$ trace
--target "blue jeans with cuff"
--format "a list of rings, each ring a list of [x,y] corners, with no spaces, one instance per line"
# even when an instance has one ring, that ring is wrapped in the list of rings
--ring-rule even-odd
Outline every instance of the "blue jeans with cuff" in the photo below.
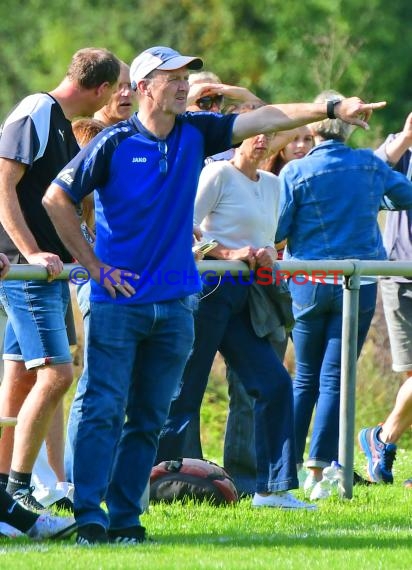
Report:
[[[256,486],[256,453],[254,419],[254,399],[247,392],[237,374],[227,364],[226,377],[228,383],[229,405],[224,441],[223,466],[232,478],[240,495],[250,495],[254,493]],[[283,362],[288,340],[287,337],[284,342],[277,342],[272,345],[279,359]]]
[[[302,463],[309,428],[313,413],[316,406],[308,458],[305,466],[322,468],[328,466],[334,460],[338,460],[339,422],[341,368],[343,289],[341,285],[308,282],[299,284],[290,279],[289,286],[293,301],[293,310],[296,322],[292,332],[296,365],[296,373],[293,385],[297,463]],[[361,285],[359,296],[358,357],[366,338],[375,309],[377,289],[377,283]]]

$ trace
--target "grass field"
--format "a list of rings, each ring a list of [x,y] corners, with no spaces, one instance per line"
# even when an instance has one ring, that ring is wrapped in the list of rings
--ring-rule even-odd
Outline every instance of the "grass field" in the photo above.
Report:
[[[274,509],[252,509],[249,499],[244,499],[234,506],[214,507],[207,504],[190,504],[154,505],[141,519],[153,541],[137,546],[76,547],[73,538],[65,542],[33,544],[26,539],[0,540],[0,568],[18,570],[35,569],[106,570],[150,569],[163,570],[202,570],[206,569],[251,570],[275,568],[279,570],[308,568],[317,569],[408,570],[412,568],[412,540],[411,536],[412,490],[402,487],[401,482],[410,475],[411,453],[400,450],[395,471],[397,482],[392,486],[354,487],[354,498],[350,501],[333,497],[321,502],[316,512],[287,512]],[[302,498],[302,491],[295,492]]]
[[[249,499],[244,499],[234,506],[217,508],[206,504],[151,505],[149,512],[142,517],[142,522],[153,541],[135,547],[111,546],[87,548],[75,546],[73,538],[61,543],[47,542],[36,544],[26,539],[0,539],[0,570],[67,570],[127,570],[132,569],[147,570],[256,570],[260,569],[361,570],[412,570],[412,489],[403,488],[402,481],[412,476],[412,431],[402,437],[394,468],[395,484],[391,486],[354,487],[354,498],[350,501],[336,497],[320,502],[317,512],[286,512],[275,509],[252,509]],[[381,422],[391,409],[401,378],[390,371],[390,354],[382,313],[378,310],[358,367],[356,429]],[[223,435],[227,408],[227,392],[222,361],[218,358],[215,363],[202,410],[204,456],[221,464]],[[365,476],[364,457],[357,450],[354,467]],[[66,399],[67,409],[73,389]],[[303,498],[302,491],[295,491],[298,497]]]

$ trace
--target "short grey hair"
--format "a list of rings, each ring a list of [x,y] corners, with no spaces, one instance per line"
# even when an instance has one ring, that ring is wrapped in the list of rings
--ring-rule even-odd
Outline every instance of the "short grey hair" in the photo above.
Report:
[[[338,118],[336,119],[329,119],[329,118],[322,121],[314,123],[311,126],[313,132],[315,136],[319,136],[326,140],[332,139],[344,142],[348,139],[353,130],[354,127]],[[337,99],[341,100],[345,98],[341,93],[333,90],[324,90],[315,98],[314,103],[322,103],[332,99]]]
[[[189,85],[200,83],[217,83],[221,84],[222,82],[218,76],[212,72],[208,71],[200,71],[202,72],[193,73],[189,74]]]

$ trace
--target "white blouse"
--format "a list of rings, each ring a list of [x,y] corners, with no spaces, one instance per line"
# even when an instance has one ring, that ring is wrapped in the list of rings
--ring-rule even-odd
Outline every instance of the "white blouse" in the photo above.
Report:
[[[225,247],[235,249],[250,245],[256,248],[270,246],[274,247],[274,243],[279,213],[279,198],[280,186],[278,177],[270,172],[258,170],[258,181],[253,181],[228,161],[218,161],[207,164],[203,169],[199,181],[195,203],[194,224],[200,225],[204,239],[215,239]]]

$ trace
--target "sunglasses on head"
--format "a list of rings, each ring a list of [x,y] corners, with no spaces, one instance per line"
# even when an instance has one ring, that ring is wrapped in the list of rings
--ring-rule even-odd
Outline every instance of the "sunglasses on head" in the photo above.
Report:
[[[208,96],[202,97],[196,101],[196,105],[202,110],[210,111],[209,110],[213,107],[211,106],[216,105],[219,107],[222,105],[223,101],[223,95],[215,95],[213,96]]]
[[[168,148],[167,143],[164,141],[158,141],[158,149],[161,155],[161,157],[159,161],[159,171],[163,174],[167,174],[168,168],[168,156],[167,158]]]

